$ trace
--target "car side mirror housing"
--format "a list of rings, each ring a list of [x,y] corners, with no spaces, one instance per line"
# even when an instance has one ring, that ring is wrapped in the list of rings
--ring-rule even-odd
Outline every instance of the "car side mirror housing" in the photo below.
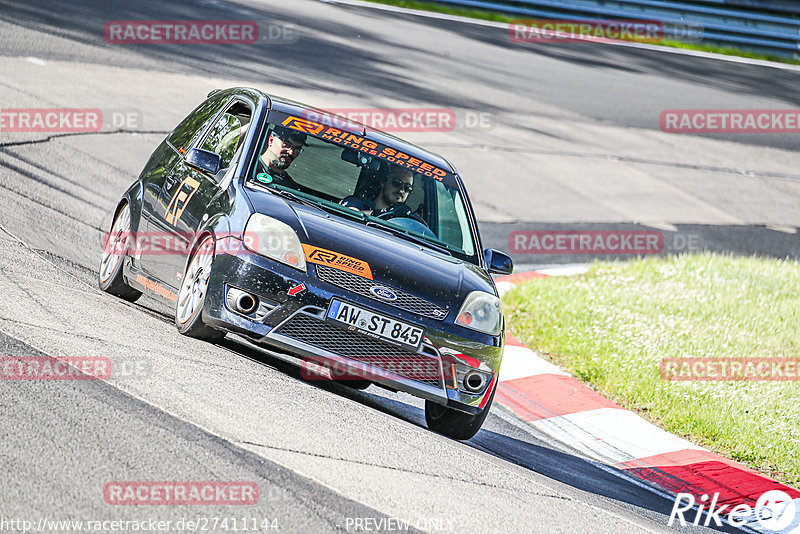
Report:
[[[513,261],[509,255],[494,249],[485,249],[484,254],[486,264],[490,273],[507,275],[513,273]]]
[[[222,161],[220,155],[206,150],[194,148],[187,152],[184,158],[185,161],[188,166],[202,172],[214,175],[218,173],[221,167]]]

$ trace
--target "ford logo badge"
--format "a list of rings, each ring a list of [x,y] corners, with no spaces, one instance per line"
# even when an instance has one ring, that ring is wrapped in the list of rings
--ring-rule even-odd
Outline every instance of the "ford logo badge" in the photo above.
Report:
[[[374,286],[369,290],[373,295],[383,300],[390,301],[395,301],[398,297],[396,293],[390,289],[382,286]]]

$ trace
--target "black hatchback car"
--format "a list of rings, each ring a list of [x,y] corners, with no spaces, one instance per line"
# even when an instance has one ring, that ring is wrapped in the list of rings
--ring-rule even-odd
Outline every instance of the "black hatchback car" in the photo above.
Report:
[[[424,398],[428,428],[457,439],[469,439],[479,430],[489,410],[497,386],[504,341],[504,320],[498,295],[490,273],[510,274],[513,265],[508,255],[481,246],[477,225],[464,185],[452,165],[443,158],[397,138],[326,112],[245,87],[212,92],[156,149],[136,182],[125,192],[114,213],[112,230],[106,237],[99,275],[100,288],[132,302],[145,292],[174,305],[177,330],[186,335],[216,341],[229,331],[300,358],[305,376],[331,378],[360,389],[372,384]]]

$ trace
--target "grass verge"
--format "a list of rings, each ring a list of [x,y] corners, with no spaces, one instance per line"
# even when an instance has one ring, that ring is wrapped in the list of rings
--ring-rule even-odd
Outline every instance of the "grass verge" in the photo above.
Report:
[[[475,9],[463,8],[430,2],[411,0],[364,0],[369,2],[390,5],[399,7],[467,17],[505,23],[526,18],[525,16],[512,16],[494,12]],[[763,54],[735,48],[699,43],[687,43],[678,41],[664,40],[656,43],[660,46],[715,53],[726,55],[798,65],[800,65],[800,61],[775,55]]]
[[[717,358],[800,357],[800,262],[703,254],[632,260],[628,263],[595,263],[585,275],[539,279],[512,289],[503,297],[509,327],[516,337],[598,391],[667,430],[756,469],[791,486],[800,488],[800,382],[707,382],[665,381],[660,377],[659,364],[663,358],[692,357]]]

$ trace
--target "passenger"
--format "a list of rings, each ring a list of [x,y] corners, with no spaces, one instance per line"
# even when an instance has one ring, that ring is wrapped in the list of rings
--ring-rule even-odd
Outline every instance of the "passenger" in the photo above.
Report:
[[[394,165],[392,165],[389,175],[384,177],[380,182],[380,189],[377,195],[373,198],[361,198],[354,196],[347,197],[341,201],[341,205],[358,210],[370,215],[386,210],[398,203],[404,203],[413,189],[414,175],[410,170]]]
[[[292,178],[286,170],[300,154],[306,145],[307,134],[287,128],[276,126],[270,134],[261,157],[262,163],[266,163],[268,172],[276,184],[297,189],[302,188]]]

